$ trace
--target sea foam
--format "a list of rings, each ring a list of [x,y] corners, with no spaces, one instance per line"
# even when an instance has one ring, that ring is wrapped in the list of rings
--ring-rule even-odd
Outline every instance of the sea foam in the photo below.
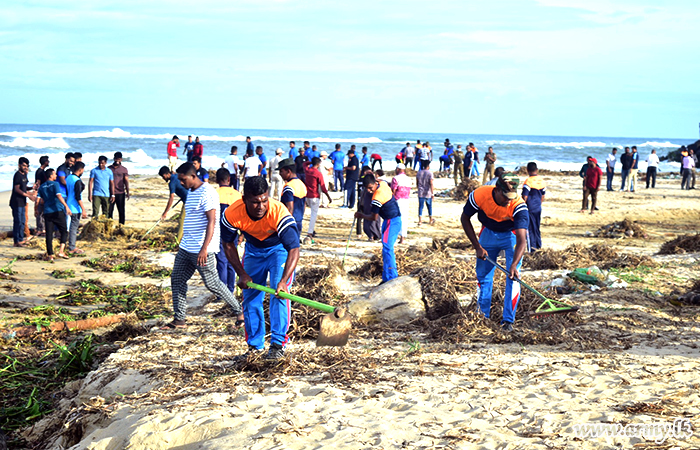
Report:
[[[58,149],[69,149],[70,145],[63,139],[59,137],[46,140],[32,137],[18,137],[12,141],[7,142],[5,141],[0,141],[0,146],[16,148],[28,148],[47,149],[51,148]]]

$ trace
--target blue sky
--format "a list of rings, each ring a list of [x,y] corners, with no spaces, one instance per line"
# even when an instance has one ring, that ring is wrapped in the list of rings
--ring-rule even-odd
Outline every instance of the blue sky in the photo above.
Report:
[[[700,118],[700,44],[700,1],[515,0],[511,1],[355,1],[350,2],[245,0],[241,1],[3,1],[0,7],[0,84],[3,94],[0,122],[124,126],[156,126],[385,131],[690,138],[697,137]]]

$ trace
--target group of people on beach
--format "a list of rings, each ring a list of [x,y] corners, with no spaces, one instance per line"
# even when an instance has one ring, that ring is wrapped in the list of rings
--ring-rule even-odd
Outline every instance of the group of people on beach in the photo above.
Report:
[[[78,152],[70,152],[65,154],[64,162],[55,169],[51,168],[48,155],[41,156],[39,160],[40,166],[35,172],[34,184],[28,185],[29,161],[25,156],[18,159],[18,169],[13,178],[13,186],[10,198],[10,204],[13,216],[13,238],[15,247],[25,247],[32,237],[29,231],[28,212],[28,200],[35,202],[34,213],[36,220],[36,236],[46,236],[46,258],[52,261],[56,257],[68,259],[70,254],[82,254],[83,250],[76,247],[80,220],[88,217],[83,197],[86,186],[81,177],[85,173],[86,164],[82,161],[83,155]],[[122,152],[115,152],[111,166],[107,166],[107,157],[103,155],[99,156],[97,166],[90,170],[87,188],[87,199],[92,205],[92,217],[106,216],[112,218],[116,206],[121,224],[125,223],[125,209],[126,201],[129,197],[129,182],[128,171],[122,164]],[[53,244],[54,232],[60,235],[60,246],[57,254],[54,254]]]

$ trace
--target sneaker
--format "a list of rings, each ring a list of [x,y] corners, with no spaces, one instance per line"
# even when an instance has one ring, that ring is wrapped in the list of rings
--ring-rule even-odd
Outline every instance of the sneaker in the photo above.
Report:
[[[242,363],[246,362],[255,357],[261,354],[263,351],[262,349],[258,349],[252,346],[248,346],[248,349],[246,353],[236,356],[233,358],[234,363]]]
[[[513,327],[512,323],[508,322],[503,322],[501,326],[502,326],[502,331],[505,332],[509,332],[513,331]]]
[[[271,344],[271,345],[265,359],[270,360],[276,360],[280,359],[284,357],[284,348],[281,346],[277,344]]]

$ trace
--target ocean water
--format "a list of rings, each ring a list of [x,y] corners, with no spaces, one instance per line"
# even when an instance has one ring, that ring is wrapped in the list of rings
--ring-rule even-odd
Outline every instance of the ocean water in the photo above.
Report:
[[[510,170],[536,160],[538,167],[553,170],[578,170],[589,155],[603,162],[612,147],[638,146],[642,162],[654,148],[660,156],[681,146],[693,143],[693,139],[529,136],[439,133],[375,132],[326,131],[320,130],[259,130],[200,128],[122,127],[0,124],[0,191],[9,190],[19,157],[24,156],[30,160],[30,174],[37,168],[40,155],[50,156],[50,167],[54,168],[62,163],[66,152],[81,152],[88,169],[97,165],[98,156],[105,155],[111,160],[113,152],[120,151],[125,155],[123,163],[132,174],[156,174],[159,168],[167,163],[166,144],[175,133],[180,137],[182,153],[188,134],[199,136],[204,148],[203,166],[214,170],[220,166],[233,144],[239,146],[239,156],[244,153],[246,136],[250,136],[256,146],[261,144],[267,157],[274,156],[276,148],[281,147],[286,153],[290,140],[295,140],[300,148],[305,139],[318,146],[319,150],[333,151],[334,144],[341,143],[343,151],[347,151],[351,144],[357,144],[358,151],[366,145],[370,153],[377,153],[383,156],[385,169],[392,170],[395,166],[394,157],[404,146],[406,142],[430,141],[434,155],[433,169],[438,167],[437,156],[444,151],[443,141],[448,137],[454,145],[473,142],[479,150],[481,159],[489,146],[493,146],[498,158],[497,164]],[[677,171],[680,164],[664,162],[660,165],[660,171]],[[645,170],[646,164],[641,164],[640,170]]]

